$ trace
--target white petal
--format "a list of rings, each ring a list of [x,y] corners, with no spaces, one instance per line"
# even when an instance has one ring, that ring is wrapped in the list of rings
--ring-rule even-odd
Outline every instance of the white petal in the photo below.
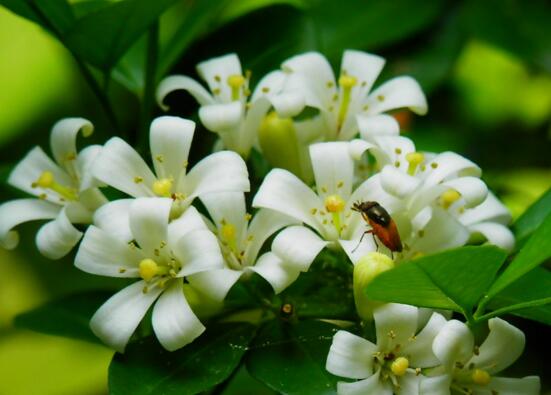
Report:
[[[485,387],[481,388],[481,391],[475,389],[475,394],[479,394],[489,395],[497,393],[500,395],[539,395],[541,390],[540,378],[537,376],[528,376],[523,378],[515,378],[493,377],[490,383]]]
[[[152,320],[153,328],[156,335],[163,347],[170,351],[176,350],[190,343],[198,337],[206,329],[193,312],[190,307],[183,293],[183,280],[174,280],[171,284],[162,294],[153,309]]]
[[[299,114],[305,106],[305,101],[304,97],[300,92],[294,91],[290,91],[271,97],[270,101],[273,106],[279,117],[284,118],[293,117]]]
[[[459,192],[466,203],[466,207],[474,207],[480,204],[487,198],[488,192],[488,188],[483,181],[476,177],[461,177],[443,183],[443,185],[447,186]]]
[[[202,195],[201,200],[205,206],[211,218],[219,229],[223,226],[222,223],[231,224],[235,229],[235,237],[239,246],[244,239],[247,228],[245,197],[244,192],[220,192],[218,193],[211,193]]]
[[[78,155],[75,163],[80,182],[79,189],[81,192],[91,188],[98,187],[102,185],[98,180],[94,178],[92,173],[93,165],[96,159],[97,159],[103,148],[102,146],[98,145],[92,145],[83,149]]]
[[[382,166],[390,164],[405,172],[407,171],[409,165],[406,159],[407,154],[415,151],[415,145],[409,138],[401,136],[383,135],[379,135],[377,136],[373,136],[370,140],[379,148],[371,150],[371,152],[376,159],[378,165],[382,167]]]
[[[323,197],[331,195],[338,195],[346,202],[351,194],[353,180],[354,166],[347,142],[328,142],[314,144],[310,146],[310,153],[318,194]]]
[[[228,151],[221,151],[212,154],[206,157],[196,164],[189,172],[185,178],[182,186],[178,187],[190,198],[213,192],[238,192],[249,191],[250,186],[246,164],[240,156],[234,152]]]
[[[252,240],[248,242],[247,248],[245,252],[244,260],[253,265],[261,248],[266,240],[273,234],[286,226],[299,223],[293,218],[269,209],[260,209],[255,214],[248,228],[247,235],[252,236]]]
[[[243,113],[243,106],[241,102],[235,100],[235,102],[219,104],[213,104],[202,106],[199,110],[199,117],[203,125],[209,130],[215,132],[222,132],[227,131],[230,129],[238,127],[242,119]]]
[[[309,144],[315,141],[319,141],[327,132],[327,125],[323,117],[319,116],[314,116],[314,117],[301,120],[295,120],[294,125],[297,138],[298,142],[304,144]]]
[[[94,128],[91,122],[83,118],[67,118],[59,121],[54,125],[50,137],[50,144],[53,156],[56,162],[64,168],[68,162],[72,162],[73,159],[68,158],[76,158],[77,154],[76,141],[77,135],[81,130],[84,137],[90,136],[93,132]]]
[[[434,353],[444,366],[450,367],[456,362],[460,362],[464,363],[473,355],[474,343],[474,338],[468,327],[462,322],[455,320],[450,320],[443,326],[433,341],[432,348]]]
[[[227,82],[229,77],[233,75],[242,75],[242,68],[238,57],[235,53],[219,56],[200,63],[197,66],[197,72],[208,85],[211,91],[220,90],[220,92],[217,96],[222,102],[229,102],[231,99],[231,91]]]
[[[127,243],[134,239],[130,228],[129,217],[130,207],[134,199],[119,199],[105,204],[95,211],[93,221],[96,226],[104,230],[112,236],[117,238]]]
[[[476,164],[465,158],[453,152],[445,152],[436,156],[431,162],[430,166],[427,166],[428,174],[425,180],[425,185],[430,186],[436,185],[450,178],[455,177],[471,176],[478,177],[481,175],[481,169]],[[433,169],[432,164],[437,164],[437,167]]]
[[[483,222],[485,223],[480,223],[469,226],[469,230],[473,233],[479,233],[483,235],[489,243],[497,246],[510,252],[512,252],[514,248],[515,244],[515,238],[512,232],[505,226],[497,223],[489,222]]]
[[[270,109],[272,104],[266,99],[262,99],[252,102],[247,111],[238,135],[236,135],[237,141],[236,151],[245,157],[248,157],[251,149],[257,141],[258,131],[262,122]]]
[[[95,335],[108,345],[119,352],[123,352],[131,336],[150,307],[162,291],[160,287],[154,287],[144,294],[143,290],[146,285],[145,281],[139,281],[118,292],[99,308],[91,319],[90,326]]]
[[[385,59],[379,56],[356,50],[345,50],[343,56],[341,66],[341,72],[354,77],[358,80],[358,84],[362,91],[368,92],[384,67]]]
[[[421,182],[419,178],[411,176],[403,172],[391,165],[386,165],[381,172],[381,185],[386,192],[402,199],[410,195],[417,190]]]
[[[258,100],[266,97],[270,98],[279,94],[283,88],[287,77],[285,73],[278,70],[276,70],[269,73],[262,78],[258,83],[249,101],[253,103]]]
[[[301,272],[301,269],[291,264],[286,264],[282,259],[272,252],[267,252],[259,257],[254,267],[250,267],[250,270],[255,272],[264,278],[272,287],[277,295],[284,290],[296,280]]]
[[[414,232],[416,232],[425,228],[432,218],[433,212],[433,210],[431,206],[426,206],[428,207],[425,207],[414,216],[411,221],[412,228]]]
[[[312,214],[312,210],[323,211],[323,207],[318,196],[306,185],[297,177],[288,171],[281,169],[273,169],[265,178],[254,198],[253,203],[253,207],[262,207],[271,209],[293,217],[306,223],[316,229],[323,229],[316,217]]]
[[[191,206],[185,210],[184,214],[169,223],[168,228],[168,242],[170,246],[176,245],[180,238],[192,231],[197,230],[209,230],[204,219],[193,206]]]
[[[178,275],[180,277],[223,267],[223,259],[217,238],[210,230],[194,230],[187,233],[179,239],[175,246],[171,246],[175,255],[183,266]]]
[[[13,228],[22,223],[30,221],[56,218],[62,207],[53,204],[49,202],[36,199],[19,199],[0,204],[0,246],[7,249],[13,249],[19,244],[19,235]]]
[[[377,248],[371,234],[365,234],[360,243],[360,238],[362,237],[363,233],[360,236],[351,240],[344,240],[340,239],[339,242],[340,245],[343,249],[352,263],[355,264],[365,255],[370,252],[377,251]]]
[[[406,374],[398,379],[398,383],[400,386],[400,394],[414,395],[425,394],[420,393],[420,383],[422,378],[413,371],[406,371]]]
[[[451,376],[447,375],[442,375],[433,377],[421,376],[420,389],[420,394],[425,395],[450,395]]]
[[[190,93],[197,101],[200,105],[204,105],[214,103],[214,100],[208,91],[203,86],[193,79],[189,77],[181,75],[174,75],[166,78],[161,81],[157,89],[156,96],[157,102],[162,109],[166,111],[169,107],[164,104],[165,97],[172,92],[178,90],[184,90]]]
[[[309,267],[315,258],[328,243],[320,238],[319,236],[309,229],[303,226],[290,226],[277,235],[272,244],[272,252],[279,256],[286,264],[295,266],[302,271],[307,271]]]
[[[78,242],[82,236],[82,233],[72,225],[67,216],[65,207],[59,213],[56,219],[47,223],[41,227],[36,236],[36,243],[39,250],[43,255],[50,259],[59,259],[69,253],[71,250]]]
[[[403,345],[407,343],[409,338],[415,335],[417,330],[418,308],[413,306],[394,303],[388,303],[379,307],[374,310],[374,317],[376,328],[377,344],[380,350],[386,350],[391,349],[390,344],[399,344]],[[393,333],[392,337],[388,334]]]
[[[490,331],[486,339],[479,347],[479,354],[473,356],[469,363],[474,363],[476,367],[487,370],[490,374],[494,374],[505,369],[518,359],[524,350],[525,342],[525,337],[522,331],[500,318],[493,318],[488,321]]]
[[[152,158],[157,176],[160,178],[171,178],[178,181],[181,172],[184,171],[187,165],[189,152],[195,129],[195,122],[178,117],[170,116],[163,116],[152,120],[150,131],[150,143]]]
[[[59,194],[39,187],[32,187],[33,183],[38,179],[43,172],[48,171],[54,175],[54,179],[60,184],[69,186],[73,186],[73,181],[66,172],[48,157],[40,147],[35,147],[21,160],[11,172],[7,182],[11,185],[32,195],[38,196],[44,193],[47,195],[46,200],[59,204]]]
[[[439,365],[439,361],[433,353],[432,350],[432,344],[436,336],[445,324],[446,320],[441,314],[433,313],[430,319],[421,331],[415,336],[414,340],[408,341],[408,343],[403,346],[403,353],[409,355],[410,365],[414,367],[421,367],[419,368],[431,367]]]
[[[242,271],[227,269],[229,268],[221,268],[197,273],[187,277],[187,279],[192,286],[215,300],[220,301],[224,300],[227,294],[233,286],[239,279],[243,273]]]
[[[132,234],[140,247],[146,254],[150,254],[152,258],[156,250],[162,250],[161,245],[167,243],[167,228],[169,221],[169,217],[172,204],[172,200],[168,198],[139,198],[134,200],[130,206],[130,212],[129,223]]]
[[[144,257],[139,249],[130,247],[128,243],[95,226],[90,226],[85,234],[75,259],[75,266],[81,270],[93,274],[112,277],[139,277],[138,270],[139,263]]]
[[[391,79],[380,86],[371,93],[366,101],[368,108],[368,114],[376,114],[399,108],[408,108],[418,114],[423,115],[427,113],[428,108],[425,96],[420,86],[412,77],[402,76]]]
[[[156,180],[155,176],[151,171],[145,162],[133,148],[123,140],[117,137],[113,137],[107,142],[99,156],[94,163],[92,173],[97,179],[109,185],[134,197],[145,196],[154,196],[151,187]]]
[[[363,338],[343,330],[339,330],[334,336],[332,342],[327,358],[326,366],[326,370],[337,376],[348,378],[360,379],[364,379],[372,375],[373,371],[373,354],[377,351],[377,346],[369,341]]]
[[[358,115],[357,118],[358,129],[362,138],[370,141],[373,136],[382,135],[399,135],[400,129],[398,121],[392,116],[384,114],[370,116],[364,115]]]
[[[376,148],[377,147],[373,144],[361,139],[353,139],[353,140],[349,142],[349,148],[350,154],[354,160],[360,160],[362,156],[365,152],[374,148]]]
[[[465,213],[460,216],[460,219],[463,224],[469,225],[482,222],[496,222],[506,226],[511,220],[511,215],[508,209],[497,199],[493,193],[489,192],[484,202],[473,208],[465,211]]]
[[[430,221],[425,227],[423,237],[418,237],[413,241],[410,247],[416,251],[420,251],[424,253],[432,253],[465,245],[469,238],[469,230],[464,226],[454,217],[444,210],[436,207],[432,209],[432,216]]]
[[[342,382],[338,382],[337,387],[337,393],[340,395],[393,395],[392,385],[387,381],[383,383],[380,379],[380,369],[374,374],[366,379],[350,383]]]

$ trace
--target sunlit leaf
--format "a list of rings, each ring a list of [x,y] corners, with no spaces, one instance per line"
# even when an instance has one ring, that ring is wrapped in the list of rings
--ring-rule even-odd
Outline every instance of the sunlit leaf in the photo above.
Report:
[[[512,227],[518,240],[522,240],[531,234],[540,226],[543,221],[551,212],[551,189],[549,189],[519,217]]]

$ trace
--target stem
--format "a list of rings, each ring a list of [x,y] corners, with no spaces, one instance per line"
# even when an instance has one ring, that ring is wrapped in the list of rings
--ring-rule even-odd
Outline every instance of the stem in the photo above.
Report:
[[[140,115],[139,134],[136,139],[139,147],[143,150],[145,149],[148,139],[148,130],[152,115],[152,111],[154,103],[154,93],[156,82],[155,74],[156,74],[157,61],[159,46],[159,23],[157,20],[149,29],[147,40],[147,48],[145,62],[145,71],[144,88]]]
[[[526,308],[542,306],[543,305],[551,303],[551,297],[547,297],[549,298],[544,298],[532,301],[520,303],[511,306],[507,306],[493,311],[481,316],[476,319],[479,321],[483,321],[509,312]]]

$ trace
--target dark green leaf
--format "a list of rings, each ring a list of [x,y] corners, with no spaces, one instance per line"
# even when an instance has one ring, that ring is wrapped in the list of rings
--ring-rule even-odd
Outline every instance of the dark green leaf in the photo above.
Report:
[[[514,232],[518,240],[523,240],[535,231],[546,217],[551,213],[551,189],[549,189],[517,219],[513,226]]]
[[[336,383],[338,379],[327,372],[325,366],[327,355],[334,333],[339,329],[331,324],[319,321],[302,321],[294,324],[278,321],[273,321],[266,324],[261,330],[252,345],[247,358],[247,369],[252,376],[266,384],[270,388],[282,394],[319,395],[336,393]]]
[[[378,276],[367,288],[367,293],[370,298],[382,301],[404,303],[426,307],[450,309],[470,314],[475,305],[489,288],[497,272],[505,260],[507,255],[504,251],[492,246],[485,246],[477,247],[469,246],[419,258],[410,262],[406,262],[394,269]]]
[[[250,324],[242,323],[228,323],[209,326],[207,330],[195,341],[182,349],[172,352],[164,350],[153,336],[138,341],[128,346],[125,354],[116,353],[109,368],[109,387],[111,395],[155,395],[159,394],[168,395],[175,394],[179,395],[196,394],[210,388],[226,379],[237,367],[255,333],[256,328]]]
[[[79,339],[97,343],[101,343],[97,337],[93,334],[89,327],[89,322],[95,311],[113,294],[105,292],[89,292],[80,294],[70,295],[58,300],[53,301],[35,309],[22,314],[16,317],[14,323],[17,327],[31,330],[42,333]]]
[[[0,4],[21,16],[34,22],[51,31],[57,35],[63,34],[67,30],[73,26],[75,19],[72,9],[66,0],[0,0]]]
[[[551,215],[548,215],[543,222],[526,243],[515,258],[502,274],[495,282],[488,293],[488,297],[491,298],[507,287],[509,285],[551,257]]]

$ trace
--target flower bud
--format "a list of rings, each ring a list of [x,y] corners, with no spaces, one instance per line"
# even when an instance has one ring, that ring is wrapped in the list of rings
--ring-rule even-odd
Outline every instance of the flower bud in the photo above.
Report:
[[[395,267],[393,260],[386,255],[376,252],[370,252],[359,260],[354,267],[353,277],[354,297],[357,310],[360,317],[365,320],[373,320],[373,309],[378,306],[379,303],[374,301],[369,301],[365,293],[365,289],[370,282],[375,278],[382,273]]]

